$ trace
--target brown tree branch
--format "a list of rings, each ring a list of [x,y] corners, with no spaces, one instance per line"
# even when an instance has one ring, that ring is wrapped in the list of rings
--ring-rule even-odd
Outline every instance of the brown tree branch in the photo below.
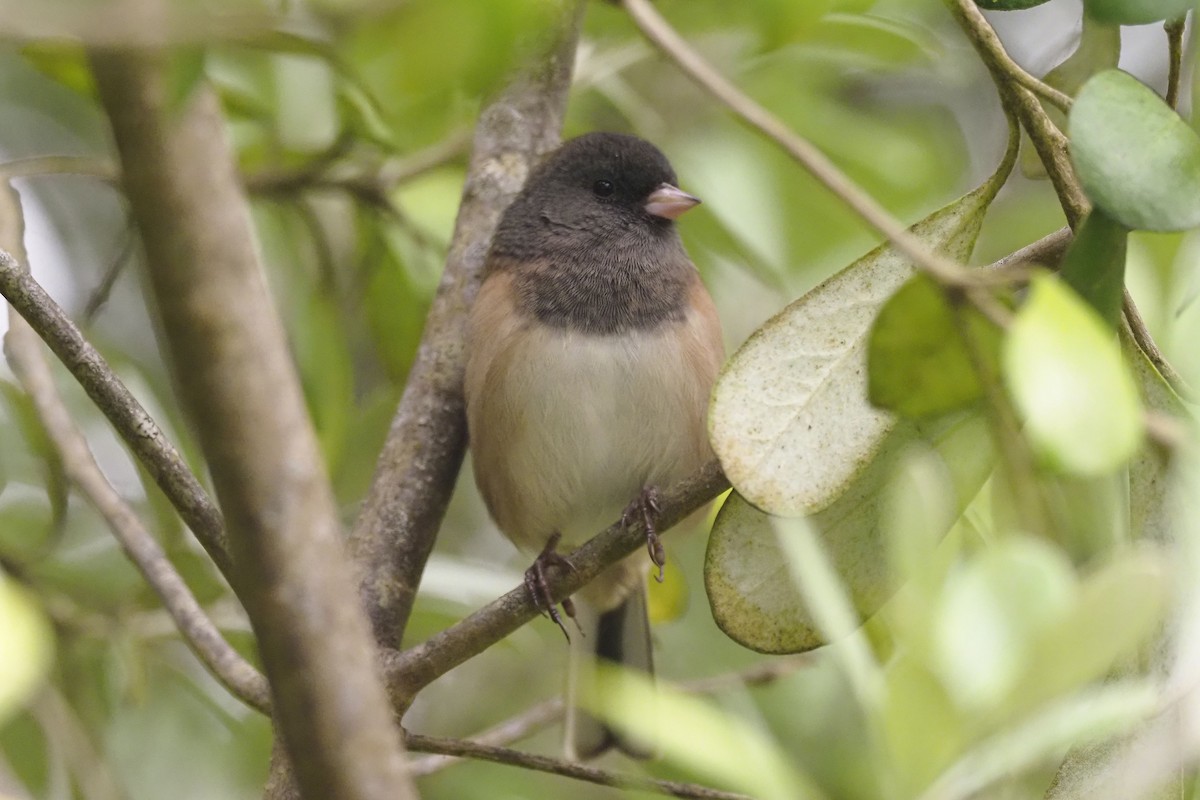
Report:
[[[1027,72],[1008,54],[999,37],[980,11],[979,15],[971,14],[971,29],[968,33],[989,69],[995,69],[1010,81],[1052,104],[1065,113],[1070,111],[1073,101],[1071,97]]]
[[[488,244],[500,215],[520,189],[531,166],[558,142],[584,3],[578,0],[565,6],[555,30],[547,32],[546,45],[531,57],[528,68],[485,109],[477,126],[463,196],[443,276],[428,316],[415,363],[377,465],[372,486],[354,527],[352,544],[361,573],[362,594],[379,643],[397,645],[410,613],[416,591],[467,447],[462,387],[465,354],[463,347],[467,311],[477,289]]]
[[[234,696],[264,713],[270,714],[269,688],[264,677],[228,644],[137,515],[107,481],[59,394],[37,335],[14,307],[9,308],[9,328],[3,344],[9,365],[29,396],[41,424],[61,460],[66,476],[75,484],[106,521],[127,556],[159,597],[185,642],[209,672]],[[25,259],[24,219],[18,194],[7,181],[0,182],[0,246],[8,247]],[[5,250],[0,250],[0,271],[27,271],[27,267]]]
[[[137,515],[112,487],[96,463],[86,440],[75,424],[56,387],[37,335],[10,305],[8,330],[4,342],[5,354],[14,373],[29,396],[47,437],[61,460],[66,477],[74,483],[106,521],[125,553],[157,595],[190,649],[215,678],[235,696],[252,707],[269,714],[270,705],[269,688],[264,677],[228,644]],[[23,216],[19,197],[9,182],[0,182],[0,246],[8,247],[25,259]],[[0,269],[26,271],[26,266],[4,250],[0,250]]]
[[[89,55],[102,104],[108,114],[121,162],[124,187],[146,251],[150,288],[157,304],[179,394],[197,429],[229,531],[238,581],[271,686],[275,722],[296,770],[299,792],[312,800],[394,800],[417,796],[405,768],[402,745],[383,691],[367,623],[354,595],[352,573],[344,556],[334,500],[280,322],[267,287],[217,98],[210,88],[200,84],[184,102],[171,101],[166,55],[159,51],[94,51]]]
[[[160,599],[188,646],[211,674],[232,694],[250,706],[266,714],[270,713],[269,688],[265,678],[230,646],[199,604],[160,546],[135,513],[109,483],[96,463],[87,442],[74,423],[54,384],[53,377],[36,335],[21,318],[13,314],[5,341],[5,352],[12,369],[31,400],[49,439],[61,458],[66,474],[103,517],[124,551]],[[0,251],[0,262],[11,257]]]
[[[100,410],[172,504],[225,577],[233,582],[233,570],[220,511],[158,425],[116,375],[101,354],[90,344],[63,310],[12,257],[0,259],[0,293],[48,345]]]
[[[583,764],[470,741],[434,737],[408,733],[405,742],[411,751],[435,753],[482,760],[544,772],[592,783],[619,788],[651,792],[668,796],[698,800],[752,800],[748,795],[714,789],[701,785],[662,780],[614,772]]]

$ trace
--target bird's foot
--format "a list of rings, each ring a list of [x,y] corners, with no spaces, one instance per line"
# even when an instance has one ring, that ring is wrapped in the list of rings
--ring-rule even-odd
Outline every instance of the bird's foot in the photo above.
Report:
[[[661,511],[658,488],[647,485],[638,496],[627,506],[622,515],[622,523],[627,528],[638,521],[642,523],[645,534],[648,554],[653,564],[659,568],[655,579],[660,583],[664,581],[665,550],[657,533],[657,524]]]
[[[575,569],[566,558],[557,552],[556,548],[562,533],[556,532],[551,535],[543,549],[525,573],[524,582],[537,608],[548,616],[557,625],[569,642],[570,636],[554,601],[547,579],[547,572],[549,568]],[[561,602],[563,613],[574,622],[582,636],[582,631],[576,618],[575,607],[570,597],[566,597]]]

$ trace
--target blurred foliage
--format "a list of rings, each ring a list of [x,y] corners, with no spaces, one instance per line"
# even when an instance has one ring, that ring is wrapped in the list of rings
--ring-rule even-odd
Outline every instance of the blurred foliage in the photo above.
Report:
[[[1161,628],[1194,629],[1193,576],[1200,565],[1197,471],[1143,440],[1140,406],[1177,416],[1188,411],[1146,359],[1133,360],[1133,379],[1092,311],[1047,277],[1022,309],[1003,366],[1044,463],[1092,477],[1037,471],[1038,488],[1070,536],[1043,536],[1013,517],[1011,479],[985,473],[995,458],[981,413],[896,435],[856,496],[809,520],[775,521],[736,496],[721,510],[765,538],[716,537],[726,569],[756,557],[773,571],[777,622],[802,614],[812,643],[834,639],[797,672],[761,688],[729,687],[702,699],[670,696],[653,716],[632,686],[626,703],[604,704],[618,725],[669,717],[662,762],[606,765],[793,798],[1042,797],[1069,748],[1136,729],[1155,711],[1152,678],[1169,660],[1152,646]],[[0,84],[6,119],[0,142],[5,158],[78,154],[110,157],[81,43],[160,42],[172,47],[172,94],[182,102],[200,79],[217,85],[247,183],[265,261],[339,498],[349,520],[364,492],[414,354],[451,234],[466,161],[464,135],[554,0],[322,0],[303,4],[179,0],[157,25],[85,0],[4,5]],[[0,781],[10,772],[37,798],[258,798],[270,748],[270,724],[230,699],[196,662],[93,511],[72,494],[23,395],[4,374],[0,423],[0,658],[44,687],[0,676]],[[1004,151],[1005,127],[985,72],[936,0],[663,0],[658,7],[715,66],[814,143],[897,217],[912,223],[983,183]],[[772,145],[747,131],[653,52],[612,3],[589,7],[564,135],[599,129],[633,131],[659,144],[702,206],[681,221],[681,232],[720,309],[731,350],[780,309],[878,244],[864,224]],[[1130,235],[1127,275],[1159,341],[1184,376],[1200,380],[1197,233],[1167,214],[1194,210],[1195,136],[1142,88],[1104,72],[1083,109],[1096,198],[1145,211],[1120,181],[1141,178],[1136,191],[1167,194],[1151,222],[1185,232]],[[126,222],[116,193],[87,179],[46,176],[22,181],[34,271],[78,320],[94,304],[86,331],[202,476],[205,467],[174,397],[132,263],[121,254]],[[467,736],[560,691],[565,654],[558,631],[537,621],[428,688],[405,719],[414,731]],[[518,583],[525,563],[493,529],[466,476],[449,512],[407,636],[416,642]],[[718,629],[703,590],[706,536],[671,535],[668,591],[656,599],[657,662],[665,682],[739,670],[769,659],[733,643]],[[65,374],[59,383],[111,479],[159,534],[171,558],[236,647],[253,658],[252,634],[225,588],[163,499]],[[494,765],[463,763],[421,780],[425,798],[614,797],[617,791]],[[1048,184],[1013,176],[989,207],[974,258],[985,263],[1064,224]],[[1064,408],[1045,389],[1067,365],[1088,390]],[[1103,171],[1115,139],[1140,159],[1123,175]],[[1179,3],[1088,3],[1162,18]],[[557,755],[558,731],[550,729],[521,745]],[[1030,22],[1020,34],[1035,45],[1055,33]],[[1186,156],[1177,175],[1159,158],[1173,146]],[[1117,130],[1103,123],[1140,91]],[[864,605],[883,609],[862,629],[853,628]],[[979,2],[983,8],[1028,8],[1037,1]],[[1150,147],[1145,125],[1158,120],[1167,134]],[[946,307],[921,311],[943,332]],[[121,272],[102,298],[96,294],[112,268]],[[1189,776],[1173,797],[1194,796]],[[1068,8],[1059,27],[1079,25]]]

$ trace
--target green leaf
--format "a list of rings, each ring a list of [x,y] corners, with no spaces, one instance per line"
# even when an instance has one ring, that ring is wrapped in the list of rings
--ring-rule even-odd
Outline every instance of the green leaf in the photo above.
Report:
[[[908,418],[922,418],[958,410],[975,402],[982,395],[983,385],[976,368],[974,352],[996,376],[1001,339],[1000,329],[966,302],[953,302],[934,280],[923,274],[915,276],[884,304],[871,330],[868,347],[869,399],[875,405]]]
[[[867,398],[867,339],[878,308],[914,273],[911,262],[889,245],[880,246],[785,308],[751,336],[726,365],[714,390],[709,419],[711,442],[731,483],[745,499],[767,512],[790,516],[815,512],[833,503],[875,458],[895,419],[871,405]],[[1011,150],[996,173],[979,188],[914,225],[911,233],[954,260],[965,260],[971,252],[987,208],[1010,171],[1015,154]]]
[[[83,97],[91,98],[96,96],[95,84],[82,45],[60,41],[42,40],[22,46],[20,52],[22,57],[38,71]]]
[[[1112,24],[1129,25],[1139,25],[1181,17],[1195,7],[1195,0],[1084,0],[1085,13],[1092,18]]]
[[[181,110],[205,75],[206,57],[204,49],[197,47],[186,47],[172,51],[168,63],[166,75],[167,107],[173,111]]]
[[[1129,508],[1131,532],[1133,538],[1164,542],[1173,540],[1177,510],[1170,501],[1170,480],[1171,452],[1146,442],[1139,451],[1129,467]],[[1119,330],[1121,347],[1132,368],[1144,404],[1147,409],[1180,420],[1190,420],[1190,415],[1182,400],[1161,375],[1142,350],[1136,345],[1127,327],[1123,325]]]
[[[858,629],[858,618],[847,591],[809,521],[803,518],[795,519],[776,518],[773,523],[779,548],[792,576],[794,584],[810,610],[819,629],[832,647],[831,656],[837,659],[855,692],[860,708],[872,713],[877,711],[885,691],[884,676],[865,636]]]
[[[1124,297],[1124,277],[1129,230],[1111,218],[1101,208],[1095,208],[1084,220],[1065,255],[1059,273],[1061,278],[1097,311],[1110,328],[1115,328],[1120,320]]]
[[[801,652],[824,645],[826,640],[809,607],[794,584],[774,529],[774,518],[754,507],[735,492],[730,495],[719,511],[709,538],[704,570],[705,586],[714,620],[729,637],[752,650],[769,653]],[[888,548],[885,539],[890,513],[886,491],[900,456],[919,435],[920,429],[904,422],[886,436],[879,453],[834,503],[808,518],[861,618],[872,615],[896,589],[888,567]],[[930,426],[923,436],[932,443],[952,481],[955,517],[977,492],[994,464],[990,436],[983,415],[969,414]],[[944,529],[927,531],[930,537],[942,537],[953,518],[941,520]]]
[[[0,660],[0,724],[7,720],[42,681],[50,665],[53,646],[53,639],[50,625],[29,595],[0,571],[0,653],[5,654]]]
[[[1121,467],[1133,455],[1141,441],[1143,427],[1142,410],[1134,382],[1123,361],[1116,341],[1101,319],[1053,276],[1038,275],[1032,282],[1030,296],[1017,314],[1007,337],[1003,360],[1006,379],[1016,406],[1026,422],[1026,431],[1037,452],[1051,467],[1083,475],[1101,475]]]
[[[1027,709],[1108,675],[1119,663],[1120,659],[1135,654],[1138,646],[1154,634],[1164,617],[1171,583],[1169,571],[1160,559],[1146,551],[1124,554],[1084,581],[1070,612],[1043,629],[1033,649],[1032,657],[1013,694],[1013,702]]]
[[[970,710],[981,711],[995,707],[1008,695],[1030,659],[1035,635],[1068,614],[1075,597],[1075,581],[1070,562],[1059,551],[1040,539],[1013,537],[984,552],[961,569],[949,575],[934,622],[937,669],[944,683],[959,705]]]
[[[967,722],[935,675],[909,651],[900,649],[888,663],[886,676],[888,688],[882,729],[897,775],[896,797],[919,797],[923,789],[946,768],[961,751],[963,742],[967,740]]]
[[[1183,230],[1200,226],[1200,138],[1156,93],[1126,73],[1109,69],[1094,76],[1082,88],[1073,104],[1069,121],[1071,152],[1079,179],[1091,200],[1126,228],[1162,231]]]

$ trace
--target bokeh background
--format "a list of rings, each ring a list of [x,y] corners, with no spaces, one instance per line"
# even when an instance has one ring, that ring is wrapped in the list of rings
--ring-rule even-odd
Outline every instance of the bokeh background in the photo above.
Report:
[[[219,87],[251,194],[260,243],[338,496],[349,521],[365,491],[415,350],[451,234],[474,117],[540,19],[539,0],[414,0],[404,3],[287,4],[296,33],[241,36],[236,5],[183,3],[163,34],[176,44],[181,77],[200,70]],[[200,667],[93,511],[71,493],[7,367],[0,365],[0,565],[24,591],[22,603],[49,623],[54,648],[37,689],[0,724],[0,766],[39,798],[216,800],[259,797],[271,742],[268,722],[228,697]],[[936,0],[663,0],[659,9],[723,72],[815,144],[899,218],[911,222],[971,189],[995,168],[1007,133],[991,82],[944,9]],[[684,188],[705,202],[680,222],[682,236],[719,305],[730,352],[771,314],[876,244],[874,234],[775,147],[738,123],[653,51],[616,6],[594,1],[588,10],[564,136],[595,130],[632,131],[656,143],[671,158]],[[20,179],[33,272],[83,328],[195,466],[199,455],[174,398],[139,281],[139,249],[118,191],[97,176],[61,174]],[[108,139],[79,48],[68,38],[25,38],[31,29],[85,35],[79,3],[0,4],[0,160],[71,155],[109,161]],[[881,797],[874,772],[854,768],[870,744],[837,666],[818,651],[798,671],[765,687],[717,692],[713,703],[767,734],[843,798]],[[468,735],[561,691],[566,649],[553,625],[539,620],[429,687],[405,719],[415,732]],[[425,578],[408,636],[417,642],[517,584],[527,563],[493,530],[465,469]],[[712,622],[700,577],[706,539],[703,522],[669,537],[667,583],[652,586],[658,671],[670,682],[726,673],[766,659],[731,642]],[[233,641],[250,653],[246,621],[173,512],[74,385],[60,373],[60,384],[112,482],[143,513],[194,590]],[[1131,249],[1130,280],[1152,328],[1170,355],[1185,351],[1199,329],[1188,308],[1195,236],[1138,234]],[[425,798],[613,797],[619,792],[498,766],[464,763],[420,781]],[[985,264],[1064,225],[1049,184],[1017,175],[989,213],[975,261]],[[1041,75],[1073,50],[1081,25],[1077,0],[1053,0],[1034,10],[990,15],[1019,62]],[[1160,25],[1127,30],[1123,65],[1157,87],[1166,83],[1166,47]],[[522,746],[557,754],[559,731],[551,727]],[[400,182],[378,181],[423,159],[429,162]],[[213,26],[187,24],[212,14],[227,21]],[[362,176],[366,190],[347,190],[348,176]],[[1194,373],[1197,359],[1184,356],[1176,365]]]

